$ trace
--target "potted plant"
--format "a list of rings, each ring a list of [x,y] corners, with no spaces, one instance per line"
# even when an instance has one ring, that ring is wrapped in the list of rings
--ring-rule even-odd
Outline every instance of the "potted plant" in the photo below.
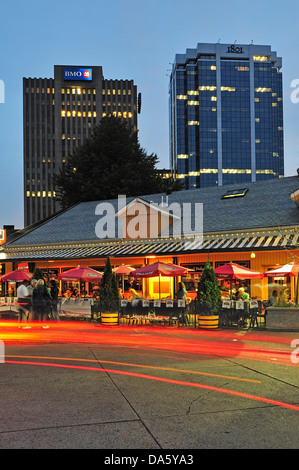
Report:
[[[198,305],[198,319],[200,328],[207,328],[211,329],[218,328],[219,318],[219,311],[221,303],[221,292],[218,285],[213,267],[208,260],[205,265],[203,271],[200,281],[198,285],[197,301]]]
[[[101,280],[99,292],[100,302],[101,324],[116,325],[118,324],[119,302],[119,294],[117,282],[115,274],[112,271],[110,260],[110,257],[107,257],[105,268],[103,276]]]

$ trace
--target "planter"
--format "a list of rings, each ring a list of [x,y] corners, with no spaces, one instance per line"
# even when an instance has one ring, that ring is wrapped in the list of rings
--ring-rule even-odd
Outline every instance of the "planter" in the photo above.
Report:
[[[198,315],[197,320],[198,318],[198,323],[200,328],[205,329],[216,329],[218,328],[219,320],[219,315],[208,315],[206,316]]]
[[[104,313],[101,313],[101,322],[103,325],[114,326],[118,325],[119,321],[119,317],[117,312],[115,313],[108,312]]]
[[[267,312],[266,321],[267,329],[281,330],[290,331],[299,331],[299,308],[295,308],[289,307],[286,308],[282,307],[271,307],[267,308]]]

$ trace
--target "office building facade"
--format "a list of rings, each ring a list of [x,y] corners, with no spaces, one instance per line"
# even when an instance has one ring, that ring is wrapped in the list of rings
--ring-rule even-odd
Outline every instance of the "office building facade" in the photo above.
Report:
[[[187,49],[186,54],[177,54],[171,71],[169,93],[170,139],[170,165],[173,177],[181,179],[186,189],[238,183],[284,177],[283,114],[282,77],[281,69],[282,61],[269,46],[255,45],[218,44],[198,44],[196,49]]]
[[[53,184],[53,176],[77,146],[81,146],[86,138],[90,137],[92,130],[105,115],[113,115],[127,120],[137,132],[137,88],[132,80],[109,80],[104,78],[101,66],[63,66],[54,66],[54,78],[23,78],[24,174],[24,225],[28,226],[52,215],[60,209]]]

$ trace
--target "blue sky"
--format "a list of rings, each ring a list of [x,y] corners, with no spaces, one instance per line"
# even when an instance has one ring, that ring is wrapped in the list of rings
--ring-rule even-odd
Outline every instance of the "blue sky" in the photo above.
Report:
[[[145,2],[138,0],[90,0],[86,2],[74,0],[53,0],[49,3],[34,0],[12,1],[2,3],[0,14],[1,28],[0,80],[5,82],[5,103],[0,103],[0,157],[1,161],[0,210],[0,228],[5,224],[13,224],[18,228],[23,228],[23,126],[22,77],[53,77],[55,64],[102,65],[105,79],[133,79],[142,95],[142,112],[139,116],[139,138],[141,146],[149,153],[157,153],[160,162],[159,167],[169,167],[168,74],[176,53],[184,53],[187,48],[195,48],[198,42],[242,43],[269,44],[283,60],[285,165],[285,176],[295,175],[299,164],[299,103],[291,102],[291,82],[299,77],[299,3],[293,1],[275,2],[267,0],[237,1],[233,0],[206,2],[199,0],[149,0]]]

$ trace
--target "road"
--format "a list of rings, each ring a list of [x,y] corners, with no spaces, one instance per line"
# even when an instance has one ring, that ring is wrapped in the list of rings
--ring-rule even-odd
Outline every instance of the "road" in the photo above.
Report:
[[[47,329],[38,324],[27,325],[10,322],[0,322],[0,339],[4,350],[0,371],[1,400],[0,417],[0,449],[104,449],[110,459],[112,454],[108,450],[114,450],[114,459],[120,449],[133,450],[142,449],[160,451],[164,450],[235,449],[294,449],[298,447],[299,401],[298,359],[299,333],[240,330],[226,330],[208,331],[187,328],[151,326],[124,326],[108,327],[91,322],[66,322],[51,323]]]

